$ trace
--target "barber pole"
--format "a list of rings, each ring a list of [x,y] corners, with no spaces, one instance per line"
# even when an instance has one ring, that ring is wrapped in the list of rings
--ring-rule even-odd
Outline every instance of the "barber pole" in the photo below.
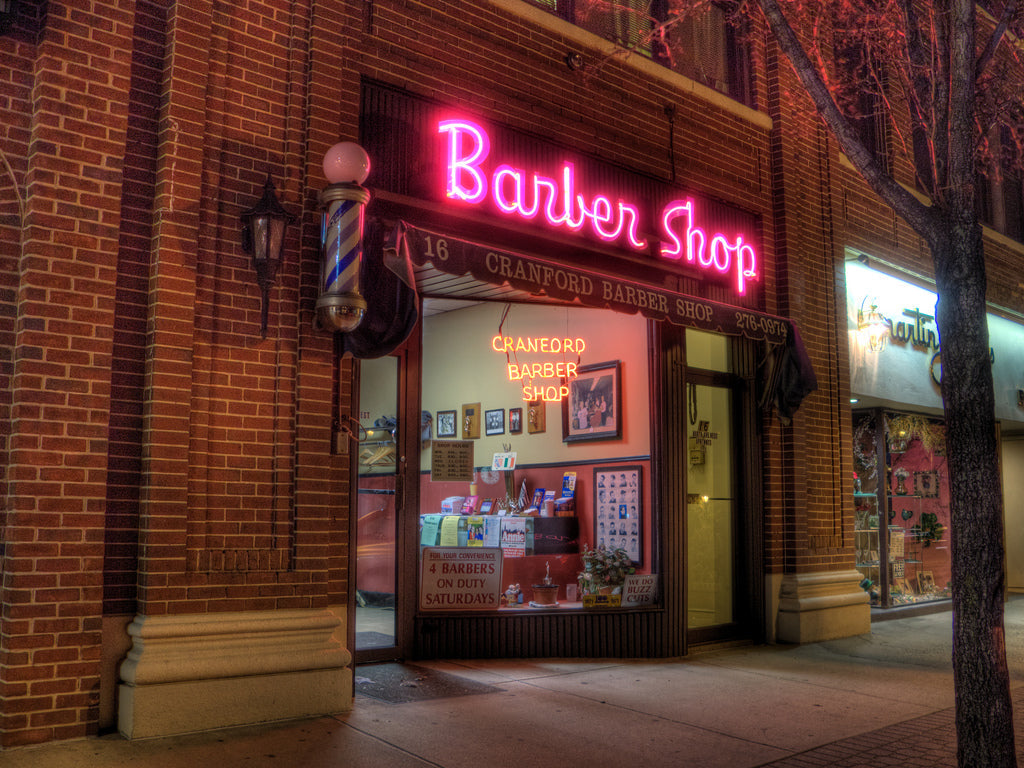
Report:
[[[364,151],[355,144],[344,142],[331,148],[324,160],[324,169],[329,181],[333,182],[320,193],[319,202],[324,209],[321,230],[321,293],[316,304],[317,317],[321,327],[329,330],[347,332],[359,327],[368,305],[359,290],[359,273],[362,261],[365,206],[370,200],[370,193],[360,185],[370,167]]]

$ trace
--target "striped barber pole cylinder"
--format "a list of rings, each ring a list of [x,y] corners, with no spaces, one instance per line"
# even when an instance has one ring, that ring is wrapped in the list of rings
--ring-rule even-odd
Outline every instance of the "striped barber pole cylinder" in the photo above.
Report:
[[[331,184],[320,193],[319,200],[324,209],[321,232],[322,264],[321,275],[321,293],[316,304],[317,317],[321,327],[328,330],[345,332],[353,330],[361,323],[367,303],[359,291],[359,272],[362,260],[364,219],[365,207],[370,198],[369,192],[359,185],[347,183]]]

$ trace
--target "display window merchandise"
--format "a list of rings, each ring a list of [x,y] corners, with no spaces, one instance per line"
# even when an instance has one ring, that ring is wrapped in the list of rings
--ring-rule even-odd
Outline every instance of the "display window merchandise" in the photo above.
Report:
[[[944,428],[942,421],[911,413],[876,409],[854,413],[854,482],[856,566],[863,576],[862,586],[869,594],[873,606],[889,607],[947,599],[951,596],[950,521],[949,493]]]
[[[415,613],[424,617],[450,615],[506,616],[657,609],[662,598],[661,531],[657,523],[658,492],[654,484],[652,425],[657,417],[650,400],[650,325],[642,316],[550,304],[426,299],[424,303],[416,507],[404,514],[415,515],[415,572]],[[688,552],[686,562],[687,625],[694,633],[732,625],[745,612],[744,584],[736,571],[744,549],[738,538],[741,487],[735,459],[734,397],[730,387],[732,342],[726,337],[690,329],[685,334],[692,381],[683,388]],[[360,362],[360,425],[356,648],[364,652],[392,645],[399,628],[396,617],[398,511],[403,506],[402,459],[396,452],[401,379],[397,357],[384,357]],[[555,387],[562,397],[537,398],[510,369],[535,364],[541,377],[548,363],[567,375],[533,379],[530,387]],[[508,430],[512,412],[531,423],[534,429]]]
[[[462,411],[467,403],[484,415],[484,430],[430,441],[420,453],[419,524],[420,582],[419,610],[570,610],[599,605],[610,607],[654,602],[656,592],[651,577],[650,455],[651,451],[646,322],[639,316],[625,317],[606,311],[545,305],[489,302],[447,302],[444,310],[426,316],[423,325],[422,407],[425,412]],[[533,422],[546,428],[512,434],[504,428],[508,411],[525,408],[534,412]]]

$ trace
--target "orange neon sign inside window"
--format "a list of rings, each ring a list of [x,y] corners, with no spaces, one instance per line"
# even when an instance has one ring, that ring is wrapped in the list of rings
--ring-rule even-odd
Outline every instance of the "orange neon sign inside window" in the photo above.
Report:
[[[528,402],[537,400],[560,401],[569,395],[568,382],[578,377],[578,363],[564,360],[551,360],[520,362],[511,362],[510,353],[523,353],[562,355],[567,354],[580,355],[587,346],[583,338],[549,337],[510,337],[495,334],[491,342],[492,350],[506,354],[508,359],[507,370],[509,381],[522,381],[523,400]],[[557,384],[535,384],[538,379],[557,379]]]

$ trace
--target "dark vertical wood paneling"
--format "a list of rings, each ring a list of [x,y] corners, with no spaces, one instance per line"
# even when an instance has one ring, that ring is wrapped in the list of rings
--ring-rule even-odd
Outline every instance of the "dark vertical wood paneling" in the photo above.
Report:
[[[662,423],[664,430],[661,446],[663,473],[661,486],[663,523],[662,532],[665,561],[662,568],[667,622],[673,631],[665,656],[683,655],[686,651],[686,596],[685,592],[686,530],[687,421],[685,367],[685,337],[683,329],[662,325],[661,330]]]
[[[416,621],[417,646],[413,658],[502,658],[506,657],[567,658],[650,658],[681,654],[659,640],[665,633],[665,611],[661,609],[639,609],[630,611],[585,611],[529,614],[419,616]]]
[[[742,485],[738,498],[743,507],[741,514],[741,540],[739,551],[745,554],[741,561],[741,587],[745,592],[743,623],[749,627],[750,637],[759,642],[765,641],[766,624],[764,532],[763,473],[762,429],[761,414],[757,405],[756,379],[758,368],[760,349],[758,345],[746,339],[737,339],[732,342],[733,370],[739,378],[740,384],[734,391],[737,398],[738,432],[743,449],[739,457]]]

